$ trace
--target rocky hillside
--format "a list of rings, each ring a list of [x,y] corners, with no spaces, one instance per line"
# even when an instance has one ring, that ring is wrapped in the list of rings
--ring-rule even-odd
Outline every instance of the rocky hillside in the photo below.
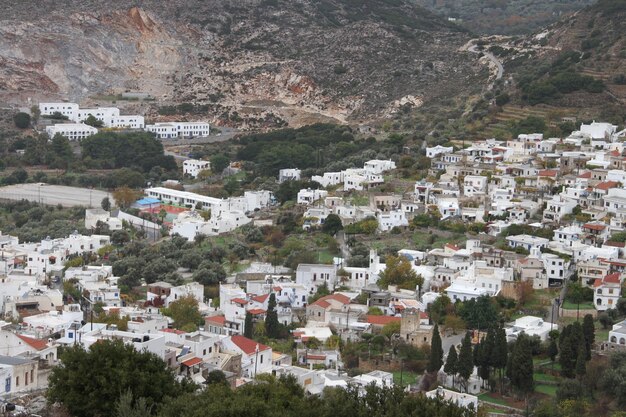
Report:
[[[525,34],[554,22],[573,12],[577,11],[595,2],[592,0],[447,0],[416,0],[418,4],[443,16],[454,19],[460,24],[478,34]]]
[[[480,90],[487,80],[486,71],[472,54],[459,49],[470,37],[456,26],[405,0],[178,0],[140,0],[132,3],[121,0],[96,0],[41,1],[34,7],[27,3],[3,0],[0,21],[0,101],[23,104],[26,99],[69,99],[92,105],[95,96],[113,95],[126,91],[148,92],[156,98],[151,107],[193,102],[197,113],[230,124],[241,122],[262,124],[285,120],[297,125],[320,120],[365,120],[389,114],[405,103],[416,106],[448,96]]]

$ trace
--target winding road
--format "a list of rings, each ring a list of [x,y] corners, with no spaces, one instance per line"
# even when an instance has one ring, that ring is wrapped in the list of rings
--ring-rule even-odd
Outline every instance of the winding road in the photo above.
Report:
[[[501,61],[493,54],[491,52],[484,50],[479,50],[477,45],[473,42],[475,41],[470,41],[465,47],[467,51],[478,54],[482,54],[494,64],[496,68],[496,80],[502,79],[504,72],[504,68]]]

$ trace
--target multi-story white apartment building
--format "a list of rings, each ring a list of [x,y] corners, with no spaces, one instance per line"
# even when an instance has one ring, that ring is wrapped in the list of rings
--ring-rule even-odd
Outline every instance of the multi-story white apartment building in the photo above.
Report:
[[[189,176],[196,179],[200,172],[206,170],[210,170],[211,166],[210,161],[199,160],[193,159],[188,159],[183,162],[183,174]]]
[[[145,126],[146,130],[155,134],[157,138],[162,139],[187,138],[194,137],[204,137],[210,135],[210,125],[205,122],[168,122],[166,123],[157,123]]]

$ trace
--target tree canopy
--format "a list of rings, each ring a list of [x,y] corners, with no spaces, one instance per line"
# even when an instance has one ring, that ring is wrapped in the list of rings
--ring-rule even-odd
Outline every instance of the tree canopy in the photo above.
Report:
[[[68,348],[62,352],[60,358],[62,364],[52,369],[49,379],[48,399],[52,402],[58,402],[65,406],[71,414],[78,417],[101,416],[110,415],[120,397],[130,388],[135,399],[144,398],[148,406],[160,404],[169,398],[182,394],[184,387],[176,381],[174,375],[167,367],[164,361],[153,353],[136,351],[134,347],[121,341],[105,340],[94,344],[87,351],[79,345]]]

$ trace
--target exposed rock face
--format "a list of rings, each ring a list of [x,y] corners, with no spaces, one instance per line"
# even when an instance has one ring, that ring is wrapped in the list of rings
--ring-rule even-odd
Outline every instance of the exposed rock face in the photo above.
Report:
[[[132,90],[150,93],[160,102],[208,104],[211,117],[226,119],[234,113],[262,117],[272,113],[297,124],[309,122],[312,116],[342,121],[382,116],[401,103],[418,104],[480,87],[485,80],[474,55],[459,50],[469,37],[454,26],[405,0],[368,1],[364,0],[237,0],[176,0],[172,1],[148,0],[135,2],[135,8],[121,0],[45,2],[32,9],[24,3],[4,0],[0,27],[0,101],[22,102],[28,97],[35,99],[67,99],[83,102],[95,94],[109,94]]]

